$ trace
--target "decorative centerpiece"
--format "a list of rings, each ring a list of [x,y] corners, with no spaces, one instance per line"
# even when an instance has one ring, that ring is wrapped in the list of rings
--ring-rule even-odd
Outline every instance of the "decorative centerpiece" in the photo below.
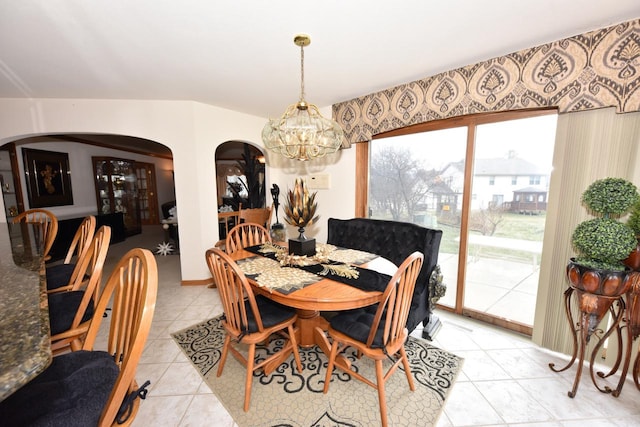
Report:
[[[315,254],[315,249],[316,243],[315,239],[308,239],[304,234],[306,227],[316,222],[319,217],[315,215],[317,205],[315,201],[316,192],[310,195],[303,178],[296,178],[293,190],[289,190],[284,208],[285,220],[288,224],[298,227],[299,237],[289,239],[289,253],[296,255],[306,255],[311,256]]]

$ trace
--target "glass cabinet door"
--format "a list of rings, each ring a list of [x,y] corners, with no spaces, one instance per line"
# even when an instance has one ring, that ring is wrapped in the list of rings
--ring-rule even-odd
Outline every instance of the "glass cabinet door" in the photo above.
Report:
[[[107,162],[103,160],[95,161],[94,163],[97,196],[98,202],[98,214],[108,214],[112,213],[112,197],[110,188],[109,173],[109,166]]]
[[[93,157],[98,215],[104,215],[122,212],[125,230],[127,235],[139,234],[141,230],[137,194],[137,182],[134,166],[135,162],[131,160],[100,157]]]
[[[124,216],[125,228],[128,230],[140,230],[140,221],[138,204],[137,199],[137,180],[134,167],[134,162],[126,160],[111,160],[112,170],[113,194],[114,198],[113,213],[123,212]]]

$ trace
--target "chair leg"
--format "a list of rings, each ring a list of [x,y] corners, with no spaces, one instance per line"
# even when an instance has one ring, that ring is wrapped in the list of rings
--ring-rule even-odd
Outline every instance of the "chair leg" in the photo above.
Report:
[[[246,368],[247,368],[245,384],[245,388],[244,411],[246,412],[249,410],[251,393],[252,380],[253,376],[253,372],[255,360],[255,352],[256,346],[255,344],[251,344],[248,349],[247,364]]]
[[[334,339],[332,345],[326,374],[325,378],[325,382],[323,392],[325,395],[328,391],[332,373],[334,369],[335,359],[337,354],[338,346],[338,342]]]
[[[298,348],[297,343],[295,336],[295,331],[293,325],[289,325],[288,328],[289,337],[292,347],[292,351],[293,351],[298,371],[298,372],[302,372],[302,367]]]
[[[411,391],[415,391],[415,387],[407,356],[404,347],[400,347],[400,352],[404,369],[406,374],[409,385]]]
[[[383,369],[382,360],[376,360],[375,362],[377,386],[379,398],[380,413],[381,417],[381,422],[383,427],[387,427],[388,423],[387,418],[387,413],[385,391],[385,386],[384,373]]]
[[[218,377],[222,374],[228,353],[231,340],[231,338],[228,334],[225,336],[225,340],[223,345],[223,349],[218,369],[217,374]]]

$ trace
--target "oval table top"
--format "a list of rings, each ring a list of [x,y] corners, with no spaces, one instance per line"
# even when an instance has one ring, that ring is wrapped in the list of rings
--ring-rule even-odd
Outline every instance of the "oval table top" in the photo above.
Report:
[[[362,290],[350,285],[326,278],[320,280],[289,293],[280,292],[276,289],[269,289],[259,285],[256,281],[248,277],[249,281],[258,292],[281,304],[303,310],[324,311],[337,311],[364,307],[377,303],[382,296],[382,292]],[[381,257],[377,257],[371,261],[357,266],[390,275],[394,274],[397,268],[391,261]],[[252,257],[261,256],[246,250],[240,250],[229,256],[236,261]]]

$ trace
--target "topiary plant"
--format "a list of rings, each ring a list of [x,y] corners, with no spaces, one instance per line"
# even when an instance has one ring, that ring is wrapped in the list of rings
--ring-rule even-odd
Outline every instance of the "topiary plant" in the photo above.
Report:
[[[625,266],[622,261],[636,248],[637,240],[635,232],[627,225],[619,222],[618,218],[629,211],[633,205],[640,202],[640,196],[635,185],[628,181],[621,178],[613,178],[609,177],[595,181],[582,193],[582,202],[590,212],[598,218],[585,221],[579,224],[574,231],[571,240],[574,248],[578,254],[574,261],[586,267],[620,271],[624,270]]]
[[[631,209],[631,212],[626,224],[632,229],[637,237],[640,238],[640,200],[638,200]]]

